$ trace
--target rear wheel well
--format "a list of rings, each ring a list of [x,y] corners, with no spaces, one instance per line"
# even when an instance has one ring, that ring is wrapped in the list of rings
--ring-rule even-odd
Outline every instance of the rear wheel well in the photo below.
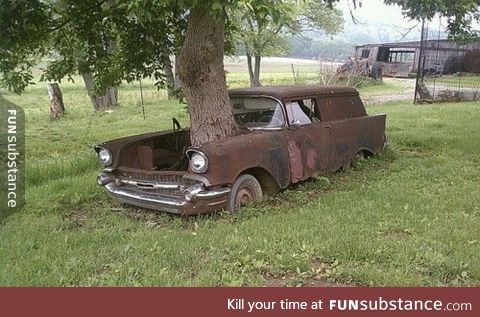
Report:
[[[357,152],[357,156],[359,154],[364,154],[362,155],[366,158],[368,158],[374,155],[370,150],[366,149],[362,149]]]
[[[280,187],[276,180],[275,180],[269,172],[264,169],[260,167],[254,167],[256,168],[251,168],[244,171],[240,174],[249,174],[255,177],[259,183],[261,187],[264,194],[271,195],[275,194],[280,191]]]

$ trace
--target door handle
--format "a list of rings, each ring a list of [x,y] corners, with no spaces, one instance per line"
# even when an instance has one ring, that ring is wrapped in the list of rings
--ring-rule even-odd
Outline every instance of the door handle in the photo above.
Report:
[[[330,128],[332,126],[328,125],[324,125],[323,128]]]

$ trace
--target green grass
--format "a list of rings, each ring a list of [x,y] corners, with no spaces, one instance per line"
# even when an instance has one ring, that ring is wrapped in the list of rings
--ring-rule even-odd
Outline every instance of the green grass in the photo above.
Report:
[[[428,78],[424,81],[428,82],[428,85],[433,85],[434,82],[442,87],[446,87],[454,90],[460,88],[472,88],[477,90],[480,89],[480,76],[478,75],[460,73],[460,75],[444,75],[434,78]]]
[[[364,84],[362,84],[358,87],[361,95],[364,98],[375,96],[386,95],[405,92],[407,89],[407,92],[409,88],[395,83],[386,81],[380,82],[372,80],[366,80]]]
[[[285,85],[294,83],[294,78],[292,72],[278,72],[276,73],[269,73],[261,75],[261,81],[263,85]],[[238,88],[247,86],[249,78],[248,74],[242,73],[228,73],[227,77],[229,88]],[[299,72],[298,75],[297,84],[305,84],[318,82],[319,78],[319,72]]]
[[[467,103],[415,106],[407,101],[371,106],[367,109],[370,114],[384,112],[388,114],[387,132],[392,144],[383,155],[362,162],[351,170],[303,183],[237,215],[221,213],[186,219],[122,206],[112,201],[96,183],[95,178],[101,168],[92,149],[94,144],[119,136],[170,128],[172,115],[185,124],[188,120],[183,105],[163,100],[164,92],[157,92],[149,83],[145,83],[146,121],[142,117],[138,91],[132,86],[122,87],[120,94],[121,106],[108,113],[93,113],[85,93],[79,84],[62,85],[68,115],[58,121],[48,120],[48,102],[43,84],[32,87],[21,97],[2,92],[4,98],[25,108],[27,120],[27,204],[24,210],[9,217],[0,229],[0,285],[118,286],[122,285],[169,286],[264,285],[266,279],[273,277],[290,285],[307,284],[320,280],[358,285],[393,286],[479,286],[480,279],[480,103]]]

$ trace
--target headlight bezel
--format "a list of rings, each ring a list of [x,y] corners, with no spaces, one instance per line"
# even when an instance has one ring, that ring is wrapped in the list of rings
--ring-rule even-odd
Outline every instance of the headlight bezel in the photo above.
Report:
[[[97,155],[100,161],[104,166],[108,166],[112,164],[113,158],[112,154],[108,149],[102,148],[100,147],[97,153]],[[102,156],[107,158],[105,161],[104,159],[103,161]],[[104,156],[105,155],[107,156]]]
[[[187,154],[189,158],[189,166],[191,170],[195,173],[199,174],[203,173],[207,171],[209,166],[209,162],[208,158],[203,152],[196,150],[188,150]],[[199,167],[194,165],[194,162],[195,158],[198,158],[204,161],[203,165]]]

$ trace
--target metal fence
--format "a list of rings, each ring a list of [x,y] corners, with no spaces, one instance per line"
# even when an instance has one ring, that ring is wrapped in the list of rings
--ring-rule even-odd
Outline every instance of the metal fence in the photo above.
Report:
[[[415,103],[427,102],[460,101],[473,101],[480,100],[480,42],[461,44],[449,39],[445,39],[442,30],[441,20],[436,27],[429,27],[429,23],[423,21],[419,57],[417,60],[417,81],[415,93]]]

